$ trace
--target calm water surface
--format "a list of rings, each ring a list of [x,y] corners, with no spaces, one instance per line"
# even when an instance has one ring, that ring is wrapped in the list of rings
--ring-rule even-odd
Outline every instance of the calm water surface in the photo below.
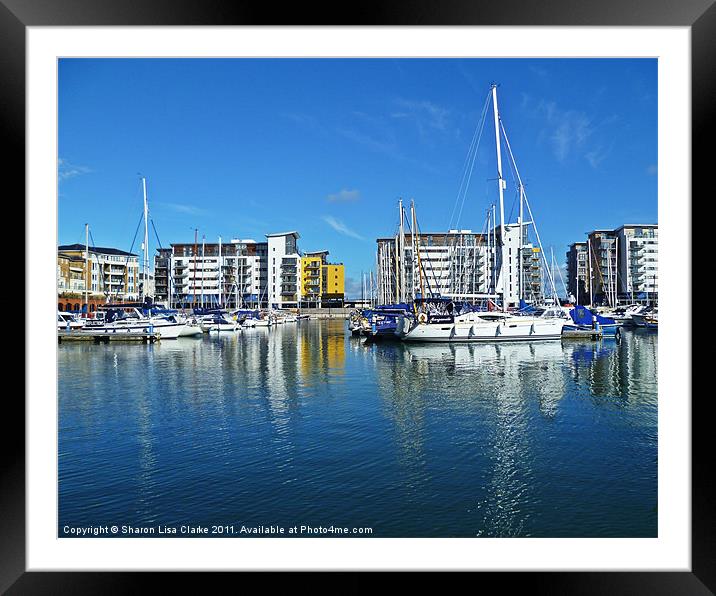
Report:
[[[367,346],[345,334],[345,320],[310,321],[216,337],[188,338],[151,345],[113,344],[100,346],[71,344],[59,345],[59,536],[64,526],[130,525],[139,527],[192,525],[370,527],[376,537],[468,536],[613,537],[657,536],[657,334],[649,332],[627,331],[620,343],[576,341],[489,345],[388,344]]]

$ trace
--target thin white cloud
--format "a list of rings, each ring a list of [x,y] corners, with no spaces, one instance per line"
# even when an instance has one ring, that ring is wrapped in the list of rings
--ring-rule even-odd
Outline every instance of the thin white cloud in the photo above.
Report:
[[[355,189],[351,190],[343,189],[338,192],[327,196],[327,202],[352,202],[356,201],[360,199],[360,192]]]
[[[393,117],[403,118],[411,115],[421,135],[425,135],[431,129],[443,132],[447,129],[449,110],[427,100],[412,100],[397,98],[394,103],[403,110],[402,111],[393,113]]]
[[[60,182],[82,175],[87,174],[93,171],[87,166],[73,164],[63,158],[58,158],[58,181]]]
[[[346,226],[343,222],[331,216],[325,215],[321,217],[329,226],[339,233],[352,238],[360,240],[364,240],[364,238],[360,235]]]
[[[611,124],[616,120],[616,116],[610,116],[595,124],[592,117],[582,111],[561,109],[555,102],[543,100],[536,102],[527,94],[523,94],[522,98],[521,107],[533,117],[544,120],[545,126],[541,136],[547,140],[551,146],[553,154],[558,161],[563,163],[574,157],[583,157],[595,169],[609,155],[610,149],[605,150],[598,137],[605,137],[599,133],[600,129]]]
[[[652,176],[657,175],[658,171],[658,166],[655,164],[650,164],[646,169],[647,174]]]
[[[548,119],[553,122],[558,119],[557,126],[550,138],[555,156],[562,163],[570,154],[583,149],[586,141],[593,132],[589,118],[583,112],[569,111],[560,113],[558,116],[553,113],[556,108],[552,107],[548,110]]]
[[[379,138],[355,129],[356,128],[338,127],[335,132],[354,142],[364,146],[374,151],[392,156],[396,156],[397,148],[396,143],[394,138],[386,136],[383,138]]]
[[[596,169],[603,160],[607,157],[611,150],[604,150],[601,146],[591,151],[586,153],[585,158],[588,162],[592,168]]]

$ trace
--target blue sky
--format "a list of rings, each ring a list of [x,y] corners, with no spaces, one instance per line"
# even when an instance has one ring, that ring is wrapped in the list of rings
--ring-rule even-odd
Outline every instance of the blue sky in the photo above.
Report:
[[[360,273],[374,266],[376,237],[393,234],[398,223],[397,199],[415,200],[421,231],[445,231],[449,225],[463,177],[465,161],[491,82],[497,82],[500,109],[545,247],[562,263],[568,243],[583,239],[588,229],[657,222],[657,61],[650,59],[181,59],[62,59],[59,64],[58,235],[60,244],[84,242],[84,223],[89,223],[95,244],[129,250],[142,209],[140,174],[147,176],[150,212],[162,243],[193,241],[195,227],[210,242],[234,237],[263,239],[266,233],[298,229],[300,250],[330,249],[330,260],[345,263],[348,294],[359,294]],[[487,207],[497,199],[494,131],[489,112],[458,226],[482,231]],[[507,167],[506,216],[516,219],[515,188]],[[158,244],[150,229],[150,248]]]

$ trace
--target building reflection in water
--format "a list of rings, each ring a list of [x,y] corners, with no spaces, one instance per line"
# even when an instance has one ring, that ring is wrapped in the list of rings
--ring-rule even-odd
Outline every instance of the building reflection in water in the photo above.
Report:
[[[612,406],[626,400],[653,399],[656,393],[656,336],[626,333],[621,344],[611,340],[596,342],[571,341],[491,344],[389,344],[367,347],[375,363],[379,389],[388,415],[393,423],[399,464],[413,493],[408,498],[417,503],[425,487],[438,472],[428,464],[436,456],[430,450],[442,434],[452,430],[429,428],[447,410],[453,411],[452,419],[474,427],[460,430],[456,434],[472,445],[456,445],[453,461],[444,472],[470,474],[471,468],[481,475],[482,492],[469,506],[469,511],[477,517],[475,536],[529,536],[530,516],[538,497],[530,493],[538,483],[535,460],[544,448],[544,440],[536,441],[535,415],[548,422],[559,418],[561,401],[575,391],[598,406]],[[474,466],[454,464],[461,459],[474,461]],[[644,377],[653,380],[653,386],[644,383]]]
[[[388,535],[475,536],[529,536],[559,525],[561,511],[548,499],[576,501],[619,492],[631,507],[639,491],[651,494],[651,467],[656,468],[657,334],[627,332],[620,342],[560,341],[508,344],[363,344],[360,339],[347,337],[342,319],[251,329],[241,333],[167,341],[151,346],[66,344],[59,347],[60,495],[77,522],[110,523],[114,520],[91,516],[100,509],[130,514],[143,523],[171,522],[198,511],[223,511],[238,502],[247,510],[319,515],[329,501],[339,513],[353,508],[365,517],[356,523],[377,520]],[[565,492],[574,473],[603,478],[616,469],[620,475],[611,487],[601,481],[597,492]],[[629,485],[637,460],[644,477],[629,491],[621,488]],[[593,470],[602,461],[606,471]],[[611,516],[610,501],[602,505]]]

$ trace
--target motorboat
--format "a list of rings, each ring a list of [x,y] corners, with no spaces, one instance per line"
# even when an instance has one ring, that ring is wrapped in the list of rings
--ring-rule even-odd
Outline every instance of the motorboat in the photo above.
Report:
[[[82,329],[85,325],[85,320],[79,318],[75,315],[71,313],[58,311],[57,316],[57,326],[58,330],[69,330],[67,331]]]
[[[241,331],[241,326],[239,322],[226,315],[215,314],[211,319],[202,321],[202,325],[209,333],[230,332]]]
[[[178,338],[181,331],[186,325],[170,317],[144,317],[135,315],[133,316],[122,313],[108,313],[104,322],[100,325],[85,326],[79,332],[112,334],[123,333],[143,334],[150,333],[155,333],[159,335],[161,339],[174,339]]]

